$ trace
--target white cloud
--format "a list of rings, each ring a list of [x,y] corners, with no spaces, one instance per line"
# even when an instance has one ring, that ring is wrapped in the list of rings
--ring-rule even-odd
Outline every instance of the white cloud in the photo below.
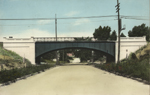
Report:
[[[26,30],[22,33],[17,34],[13,35],[10,36],[13,36],[13,38],[29,38],[33,36],[34,37],[55,37],[55,34],[52,34],[47,31],[44,31],[36,29],[29,29],[31,30]],[[89,31],[90,32],[86,31],[86,33],[84,32],[75,31],[73,32],[68,33],[64,34],[60,34],[59,32],[58,37],[93,37],[92,33]],[[4,35],[6,36],[1,37],[3,36],[0,36],[0,42],[4,41],[3,40],[3,37],[7,37],[7,39],[10,35]]]
[[[77,11],[72,11],[64,15],[69,17],[72,16],[79,14],[79,12]]]
[[[36,22],[39,24],[43,24],[41,25],[49,24],[53,21],[50,20],[40,20]]]
[[[37,29],[29,29],[27,30],[22,31],[19,33],[15,34],[11,34],[12,37],[13,35],[13,38],[24,38],[37,37],[54,37],[55,35],[55,34],[50,33],[47,31],[45,31]],[[9,37],[10,35],[3,35],[3,37]],[[1,42],[3,38],[0,36],[0,40]]]
[[[30,36],[39,37],[51,37],[55,35],[53,34],[52,34],[47,31],[45,31],[37,29],[31,29],[23,31],[23,33],[14,35],[17,37],[21,36],[20,37],[22,36],[23,37],[32,37]]]
[[[78,19],[80,20],[76,20],[73,25],[75,26],[87,23],[91,22],[90,21],[89,19]]]
[[[13,38],[24,38],[39,37],[55,37],[55,33],[51,33],[47,31],[36,29],[29,29],[27,30],[21,31],[20,33],[8,35],[0,35],[0,42],[4,41],[3,40],[3,37],[7,37],[8,39],[9,36],[13,36]],[[63,33],[58,33],[58,35],[56,36],[61,37],[92,37],[93,36],[91,32],[92,31],[85,31],[87,32],[83,31],[72,31],[74,32],[65,33],[61,34]]]

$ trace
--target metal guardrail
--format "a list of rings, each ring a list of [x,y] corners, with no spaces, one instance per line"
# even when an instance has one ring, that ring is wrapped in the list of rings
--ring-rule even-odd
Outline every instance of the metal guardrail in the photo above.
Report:
[[[86,39],[87,37],[62,37],[57,37],[57,42],[111,42],[114,40],[97,40],[93,38],[95,37],[91,37],[90,36],[91,40],[87,40]],[[56,42],[56,38],[54,37],[33,37],[33,40],[36,42]],[[80,38],[79,39],[82,38],[86,40],[83,40],[75,40],[75,38],[77,38],[77,39]]]
[[[8,40],[9,42],[12,41],[12,42],[14,41],[21,42],[19,41],[26,42],[56,42],[56,37],[38,37],[24,38],[8,38],[4,37],[6,43]],[[74,41],[79,42],[91,42],[89,41],[94,42],[99,42],[97,41],[102,42],[107,42],[105,41],[110,42],[115,41],[113,40],[98,40],[93,37],[61,37],[57,37],[57,42],[64,42],[68,41],[69,42],[76,42]],[[145,41],[146,39],[146,37],[144,36],[142,37],[121,37],[121,41]],[[76,38],[79,40],[75,40],[75,38]],[[116,42],[118,40],[117,38]],[[90,39],[87,39],[88,38]]]
[[[56,37],[33,37],[33,38],[35,42],[40,42],[38,41],[42,42],[45,41],[43,42],[56,41]],[[80,37],[57,37],[57,41],[75,41],[75,38],[82,38]],[[91,41],[94,41],[94,39],[93,37]],[[83,41],[87,41],[85,40],[83,40]],[[88,37],[83,37],[86,38]],[[82,41],[82,40],[81,40],[81,41]]]

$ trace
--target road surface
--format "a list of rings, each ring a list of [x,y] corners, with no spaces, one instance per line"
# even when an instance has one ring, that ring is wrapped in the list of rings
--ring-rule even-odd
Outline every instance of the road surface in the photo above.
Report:
[[[131,79],[126,78],[115,75],[87,65],[69,65],[67,66],[59,66],[48,70],[42,73],[35,75],[23,80],[18,81],[15,83],[5,86],[0,87],[0,95],[149,95],[149,86]]]

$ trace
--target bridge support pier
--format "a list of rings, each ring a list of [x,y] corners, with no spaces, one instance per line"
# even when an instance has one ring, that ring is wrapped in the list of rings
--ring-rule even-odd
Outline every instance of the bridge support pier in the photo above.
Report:
[[[108,57],[107,55],[106,62],[106,63],[115,62],[115,59],[111,57]]]
[[[36,64],[40,64],[41,60],[41,57],[37,57],[36,60]]]

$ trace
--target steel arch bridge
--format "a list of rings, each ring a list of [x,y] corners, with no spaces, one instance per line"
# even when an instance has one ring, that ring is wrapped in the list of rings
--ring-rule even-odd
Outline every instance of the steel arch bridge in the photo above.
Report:
[[[45,43],[41,42],[36,42],[35,45],[35,51],[36,63],[38,63],[38,59],[40,59],[39,57],[43,55],[44,54],[49,53],[47,52],[58,50],[70,48],[78,48],[76,49],[84,48],[93,50],[97,50],[103,52],[103,54],[107,55],[105,56],[110,56],[106,58],[109,59],[109,62],[111,58],[113,62],[114,60],[115,62],[115,42],[111,41],[97,41],[93,42],[89,41],[79,42],[71,42],[67,41],[69,42],[43,42]]]

